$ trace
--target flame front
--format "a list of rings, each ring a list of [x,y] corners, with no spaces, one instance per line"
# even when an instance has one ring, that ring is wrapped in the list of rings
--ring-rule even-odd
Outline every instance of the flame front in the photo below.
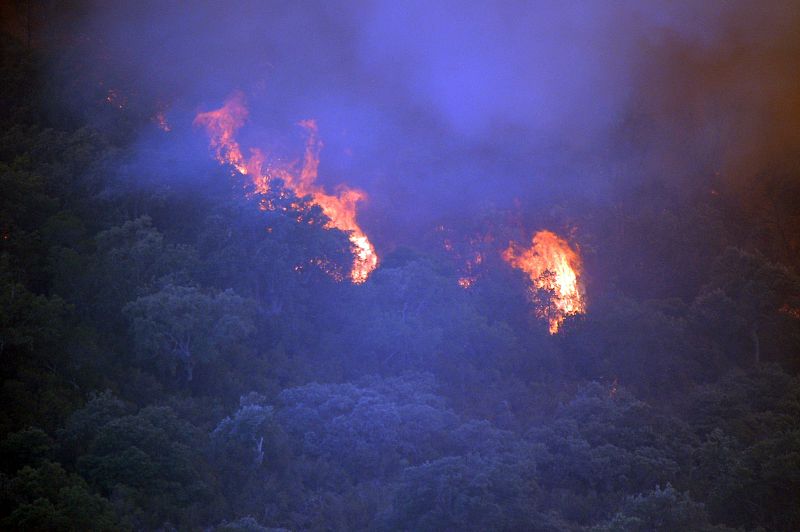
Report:
[[[236,131],[243,126],[248,116],[248,111],[244,104],[243,93],[237,92],[225,102],[222,108],[216,110],[198,114],[194,121],[194,126],[204,126],[209,135],[211,147],[215,152],[216,160],[223,164],[232,164],[241,174],[250,174],[235,136]]]
[[[581,259],[578,253],[570,247],[566,241],[551,231],[544,230],[534,234],[530,248],[525,248],[512,242],[502,255],[504,260],[512,266],[521,270],[528,274],[535,290],[543,290],[551,295],[549,301],[540,304],[537,310],[537,315],[548,320],[550,334],[556,334],[567,316],[585,313],[585,300],[580,279],[582,271]]]
[[[363,283],[377,266],[378,257],[371,242],[356,221],[357,203],[367,198],[363,191],[342,185],[338,187],[336,195],[329,194],[316,182],[319,164],[319,153],[323,145],[318,136],[318,130],[315,120],[306,120],[299,123],[308,133],[304,156],[302,164],[279,165],[273,161],[269,161],[261,150],[252,149],[249,157],[245,157],[235,137],[236,131],[244,125],[248,116],[242,93],[236,92],[220,109],[198,114],[194,124],[205,127],[211,139],[210,143],[216,158],[221,164],[230,164],[239,172],[250,177],[257,193],[267,193],[273,179],[279,179],[299,197],[309,196],[314,204],[318,205],[329,219],[327,227],[341,230],[347,233],[355,255],[350,277],[354,283]]]

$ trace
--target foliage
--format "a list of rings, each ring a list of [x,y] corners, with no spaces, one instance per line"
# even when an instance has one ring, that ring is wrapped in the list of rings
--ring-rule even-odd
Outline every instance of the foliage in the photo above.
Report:
[[[691,530],[701,532],[707,532],[731,530],[723,526],[714,526],[710,524],[709,519],[702,504],[698,504],[690,499],[687,494],[678,492],[669,484],[663,489],[657,486],[653,491],[627,498],[621,511],[607,524],[594,528],[598,531],[634,531],[638,532],[653,531]]]
[[[168,368],[168,372],[174,375],[179,367],[183,375],[179,379],[189,382],[193,379],[195,367],[211,363],[218,358],[243,348],[255,329],[255,309],[253,303],[240,297],[230,290],[218,293],[205,294],[197,288],[168,285],[157,292],[137,299],[126,306],[123,311],[131,322],[131,332],[136,356],[142,361],[153,361],[157,369]]]

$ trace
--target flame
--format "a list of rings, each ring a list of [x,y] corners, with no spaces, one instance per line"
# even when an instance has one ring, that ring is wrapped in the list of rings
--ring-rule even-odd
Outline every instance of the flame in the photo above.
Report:
[[[243,174],[249,174],[248,169],[238,143],[235,138],[235,132],[243,126],[248,116],[248,111],[244,104],[244,97],[242,93],[236,91],[225,103],[220,109],[198,114],[194,121],[194,126],[204,126],[209,135],[211,148],[215,151],[215,159],[222,164],[230,164]]]
[[[503,259],[512,266],[521,270],[528,274],[532,282],[534,291],[543,290],[551,294],[549,301],[541,303],[537,311],[537,315],[548,320],[550,334],[556,334],[567,316],[585,313],[585,300],[580,279],[582,271],[581,259],[578,253],[570,247],[566,241],[551,231],[543,230],[533,236],[531,247],[525,248],[512,242],[502,255]]]
[[[281,165],[276,161],[271,161],[260,149],[251,149],[249,157],[245,157],[235,136],[236,131],[244,125],[248,116],[243,94],[239,91],[229,98],[220,109],[197,114],[194,125],[205,127],[211,139],[210,144],[218,161],[223,164],[230,164],[240,173],[249,176],[257,193],[263,194],[269,191],[271,182],[278,178],[299,197],[309,196],[312,203],[318,205],[329,219],[326,227],[339,229],[347,233],[355,255],[350,275],[352,282],[363,283],[377,266],[378,257],[372,244],[356,221],[357,204],[368,197],[363,191],[342,185],[338,187],[335,195],[327,193],[316,181],[318,176],[319,154],[323,145],[319,139],[317,125],[314,120],[305,120],[298,123],[308,133],[302,165],[295,164]]]

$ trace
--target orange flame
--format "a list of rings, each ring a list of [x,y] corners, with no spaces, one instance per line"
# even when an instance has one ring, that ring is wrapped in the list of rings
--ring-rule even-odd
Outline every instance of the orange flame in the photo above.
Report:
[[[537,308],[537,315],[548,320],[550,334],[556,334],[567,316],[585,313],[585,300],[580,279],[582,271],[581,259],[578,253],[570,247],[567,242],[552,232],[544,230],[534,234],[531,247],[526,249],[512,241],[503,253],[503,259],[512,266],[521,270],[528,274],[535,290],[543,290],[551,294],[551,299]]]
[[[249,113],[244,104],[244,98],[242,92],[235,92],[220,109],[198,114],[193,122],[195,126],[204,126],[210,137],[210,144],[215,153],[216,160],[223,164],[232,164],[241,174],[249,174],[248,169],[238,143],[235,138],[235,132],[243,126]]]
[[[315,120],[306,120],[299,123],[308,133],[303,161],[300,167],[296,164],[281,165],[268,159],[261,150],[252,149],[249,157],[244,156],[235,136],[236,131],[244,125],[248,116],[243,94],[237,91],[220,109],[198,114],[194,121],[195,125],[204,126],[209,134],[216,159],[223,164],[229,164],[242,174],[250,176],[257,193],[263,194],[269,191],[271,180],[279,179],[299,197],[310,196],[312,203],[318,205],[329,219],[327,227],[341,230],[347,233],[355,255],[350,277],[354,283],[363,283],[377,266],[378,257],[371,242],[358,224],[356,218],[356,205],[367,197],[363,191],[342,185],[338,187],[336,195],[328,194],[316,181],[318,175],[319,159],[322,143],[319,139]]]

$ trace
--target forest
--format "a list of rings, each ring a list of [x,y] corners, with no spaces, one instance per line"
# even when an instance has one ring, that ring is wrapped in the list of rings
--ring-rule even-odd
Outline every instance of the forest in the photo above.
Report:
[[[722,27],[709,45],[687,29],[646,30],[625,91],[616,65],[613,90],[599,82],[576,96],[574,70],[595,71],[579,60],[545,79],[563,89],[535,95],[552,120],[517,104],[528,73],[495,68],[506,47],[479,44],[497,29],[467,8],[446,1],[405,18],[380,2],[244,2],[222,15],[207,1],[187,10],[178,3],[28,2],[4,4],[0,64],[0,530],[394,530],[657,531],[800,530],[800,51],[798,5],[776,2],[772,15],[760,15],[755,2],[732,2],[723,16],[690,12]],[[525,269],[549,234],[562,249],[575,292],[564,297],[564,277],[552,268]],[[417,50],[459,58],[464,44],[475,61],[465,73]],[[544,34],[513,45],[562,46],[562,35]],[[436,91],[451,80],[472,85],[466,96]],[[351,33],[369,24],[368,45],[351,43]],[[409,36],[394,26],[419,21]]]

